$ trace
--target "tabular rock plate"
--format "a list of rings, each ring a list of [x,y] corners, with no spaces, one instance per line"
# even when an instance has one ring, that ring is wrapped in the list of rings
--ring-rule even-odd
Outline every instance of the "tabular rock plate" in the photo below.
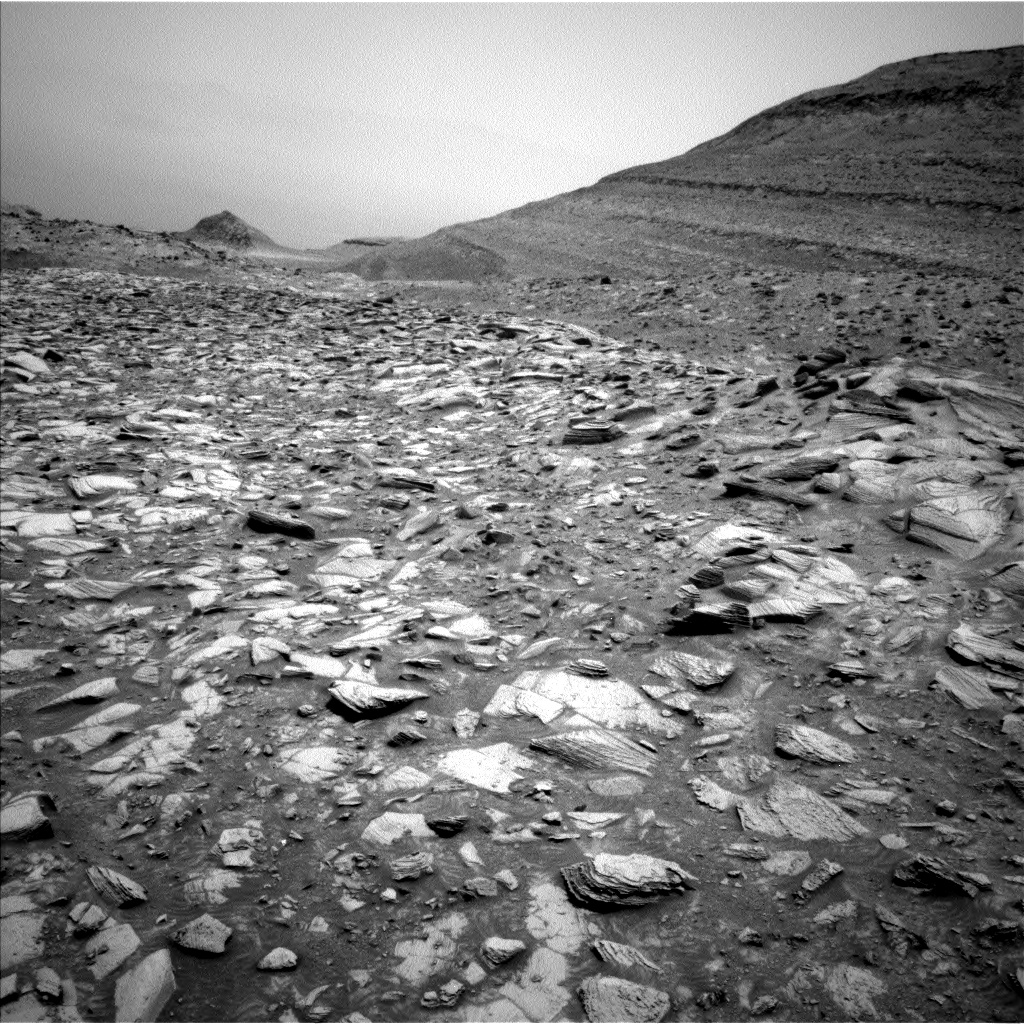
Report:
[[[302,749],[284,753],[279,764],[281,769],[307,783],[323,782],[337,777],[351,762],[352,756],[349,752],[333,747],[322,746]]]
[[[643,854],[618,855],[598,854],[593,859],[564,867],[562,873],[568,891],[579,902],[599,907],[628,907],[641,906],[656,902],[669,892],[681,892],[695,887],[698,880],[675,863]]]
[[[152,953],[133,968],[118,978],[115,989],[115,1021],[130,1023],[156,1021],[167,1001],[176,988],[169,950],[161,949]]]
[[[512,718],[522,715],[535,717],[546,724],[560,715],[566,706],[562,703],[510,684],[500,684],[482,713],[493,717]]]
[[[16,796],[0,809],[0,840],[25,840],[50,838],[53,834],[53,826],[44,812],[44,803],[52,809],[54,805],[52,800],[47,794],[31,792]]]
[[[688,682],[695,687],[703,689],[721,685],[730,678],[736,668],[736,664],[728,659],[716,659],[702,657],[685,652],[677,651],[659,657],[651,664],[651,671],[666,678]]]
[[[416,700],[429,698],[429,694],[422,691],[409,688],[389,688],[347,679],[340,679],[329,688],[329,694],[353,715],[376,715],[399,709]]]
[[[405,813],[388,811],[371,821],[364,830],[361,836],[362,841],[388,845],[406,837],[419,838],[433,837],[435,833],[429,828],[423,814]]]
[[[655,732],[667,732],[669,727],[658,711],[626,681],[612,678],[593,678],[558,669],[528,671],[521,674],[511,685],[522,690],[576,709],[592,721],[607,728],[643,728]]]
[[[138,490],[138,483],[128,478],[116,475],[97,474],[80,477],[70,477],[67,482],[69,487],[76,496],[80,498],[92,497],[101,494],[117,492],[134,492]]]
[[[988,637],[972,629],[966,624],[961,624],[958,628],[950,633],[947,640],[948,649],[966,661],[981,664],[995,672],[1016,678],[1024,679],[1024,651],[1019,650],[999,640]]]
[[[119,907],[128,907],[148,901],[148,897],[146,889],[131,879],[111,869],[98,866],[89,867],[87,874],[89,880],[98,893],[104,898]]]
[[[593,420],[595,421],[578,421],[570,425],[565,434],[562,443],[566,445],[589,445],[605,443],[624,436],[625,432],[621,426],[613,422]]]
[[[97,980],[102,980],[123,964],[141,945],[141,941],[134,929],[128,924],[116,924],[108,920],[107,924],[95,933],[86,943],[84,952],[91,961],[89,969]]]
[[[586,979],[580,987],[579,994],[589,1022],[657,1022],[663,1020],[670,1008],[670,996],[665,992],[618,978],[597,976]]]
[[[608,730],[596,728],[582,729],[533,738],[529,747],[554,755],[572,766],[603,770],[616,769],[626,770],[649,776],[658,762],[657,755],[633,741]]]
[[[74,536],[77,532],[77,525],[73,517],[68,513],[33,513],[18,521],[16,532],[20,538],[29,539],[48,537],[55,537]]]
[[[982,707],[1002,704],[1001,698],[990,687],[990,679],[1005,683],[1007,678],[982,670],[947,665],[942,667],[936,674],[933,687],[947,694],[967,710],[976,710]]]
[[[226,944],[233,933],[232,929],[209,914],[204,914],[171,934],[171,941],[182,948],[193,952],[211,954],[219,954],[225,951]]]
[[[856,752],[850,745],[819,730],[798,724],[784,724],[776,727],[775,748],[780,753],[819,765],[852,763],[856,759]]]
[[[745,829],[779,837],[790,836],[805,841],[821,839],[843,842],[867,834],[868,830],[840,807],[809,788],[787,781],[776,781],[761,802],[750,800],[739,800],[737,807],[741,823]]]
[[[459,749],[450,751],[442,757],[438,764],[439,771],[477,787],[499,793],[508,792],[511,784],[524,778],[515,769],[531,767],[533,762],[524,756],[511,744],[503,743],[479,749]]]
[[[315,539],[315,529],[307,523],[295,517],[266,510],[252,509],[248,513],[247,526],[257,532],[266,533],[276,533],[308,540]]]
[[[733,632],[737,626],[749,627],[751,623],[751,614],[746,605],[738,602],[722,602],[702,604],[689,608],[677,606],[673,611],[668,632],[686,635],[694,635]]]
[[[433,854],[425,852],[419,852],[407,856],[388,861],[393,881],[415,880],[426,874],[432,874],[434,870],[433,865],[434,861]]]
[[[119,693],[115,677],[106,677],[85,683],[53,699],[36,709],[39,712],[53,710],[74,703],[88,704],[100,702]]]
[[[1009,518],[1003,507],[1004,503],[1001,495],[971,491],[969,493],[935,498],[911,508],[907,516],[905,532],[909,539],[937,548],[965,560],[977,557],[999,540],[1005,529]]]

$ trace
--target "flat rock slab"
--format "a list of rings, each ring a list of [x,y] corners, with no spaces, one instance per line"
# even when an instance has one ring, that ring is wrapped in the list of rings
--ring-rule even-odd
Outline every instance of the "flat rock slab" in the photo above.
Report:
[[[459,749],[447,752],[438,763],[438,771],[492,792],[507,793],[511,784],[524,778],[516,769],[528,768],[534,763],[507,742],[478,749]]]
[[[46,914],[40,911],[30,898],[23,896],[0,897],[0,971],[4,971],[42,956],[45,950],[44,930],[46,926]]]
[[[115,1021],[127,1024],[137,1024],[156,1021],[176,987],[170,953],[167,949],[160,949],[150,954],[138,964],[118,978],[115,988]]]
[[[141,945],[141,941],[133,928],[127,923],[116,923],[109,919],[107,923],[88,940],[85,946],[85,954],[91,960],[90,971],[97,980],[101,980],[120,967]]]

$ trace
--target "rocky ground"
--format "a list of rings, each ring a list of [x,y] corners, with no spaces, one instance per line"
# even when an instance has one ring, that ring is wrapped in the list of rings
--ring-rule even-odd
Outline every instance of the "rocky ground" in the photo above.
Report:
[[[95,226],[88,257],[49,259],[36,223],[31,261],[22,216],[5,244],[2,350],[2,1020],[1019,1020],[1024,1006],[1024,630],[1024,418],[1019,277],[897,267],[865,271],[718,260],[675,278],[537,278],[473,285],[367,284],[348,274],[214,255]]]

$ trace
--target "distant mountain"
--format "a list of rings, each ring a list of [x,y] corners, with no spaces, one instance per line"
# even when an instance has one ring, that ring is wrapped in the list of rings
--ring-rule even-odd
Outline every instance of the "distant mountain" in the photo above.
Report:
[[[887,65],[849,83],[809,92],[767,110],[681,156],[616,172],[588,187],[366,254],[344,267],[370,278],[426,279],[599,274],[662,275],[697,266],[708,257],[820,266],[839,259],[865,265],[933,262],[964,268],[1013,268],[1021,259],[1020,215],[1024,205],[1022,82],[1023,46],[992,50],[931,55]]]
[[[26,218],[35,220],[42,218],[42,214],[38,210],[26,205],[12,203],[6,200],[0,200],[0,214]]]
[[[265,250],[284,252],[291,251],[277,243],[266,234],[253,227],[229,211],[225,211],[203,218],[192,228],[176,235],[202,245],[223,247],[241,250]]]

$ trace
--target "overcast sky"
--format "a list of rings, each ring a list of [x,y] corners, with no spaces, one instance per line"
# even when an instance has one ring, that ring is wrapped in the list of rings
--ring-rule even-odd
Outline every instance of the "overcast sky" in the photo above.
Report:
[[[227,208],[287,246],[319,246],[359,234],[419,236],[442,226],[482,217],[582,186],[626,167],[678,155],[763,109],[805,91],[849,80],[891,61],[937,52],[1006,46],[1024,41],[1024,3],[627,4],[212,4],[4,3],[0,7],[0,181],[4,199],[36,206],[46,214],[165,230],[185,229],[205,215]]]

